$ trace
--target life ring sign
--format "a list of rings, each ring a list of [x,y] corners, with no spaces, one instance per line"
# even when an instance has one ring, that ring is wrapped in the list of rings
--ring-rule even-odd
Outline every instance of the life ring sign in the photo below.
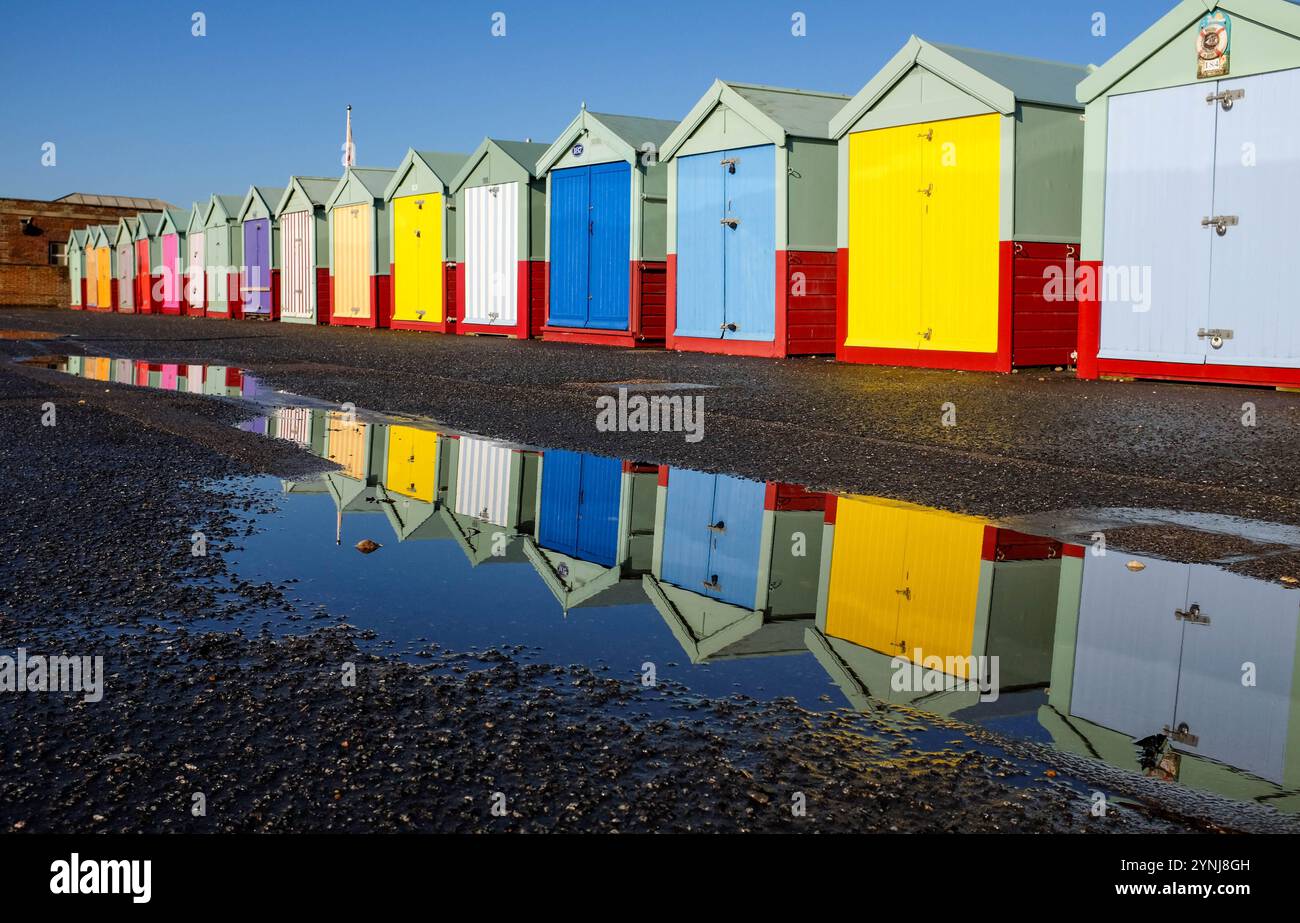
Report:
[[[1197,35],[1197,79],[1213,79],[1227,76],[1229,72],[1231,33],[1231,20],[1228,14],[1218,9],[1206,15],[1201,21]]]

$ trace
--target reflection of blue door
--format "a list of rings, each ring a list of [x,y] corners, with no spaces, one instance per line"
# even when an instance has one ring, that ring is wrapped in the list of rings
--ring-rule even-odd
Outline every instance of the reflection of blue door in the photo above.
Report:
[[[747,608],[753,608],[756,602],[765,488],[761,483],[724,475],[714,475],[674,468],[670,470],[665,514],[661,574],[664,581],[684,589]]]
[[[550,182],[550,276],[548,324],[556,326],[627,330],[629,323],[630,207],[630,164],[620,162],[552,171]]]
[[[606,566],[614,566],[617,555],[622,464],[619,460],[586,454],[555,450],[546,452],[543,457],[538,542],[542,547]]]
[[[677,299],[677,335],[732,340],[771,341],[775,338],[775,148],[769,145],[677,157],[677,240],[676,247]]]

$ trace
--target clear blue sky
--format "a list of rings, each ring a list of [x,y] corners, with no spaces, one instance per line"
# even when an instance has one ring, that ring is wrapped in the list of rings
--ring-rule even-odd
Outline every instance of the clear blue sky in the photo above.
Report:
[[[592,110],[679,120],[715,78],[855,93],[913,32],[930,40],[1078,63],[1102,63],[1174,5],[1175,0],[917,0],[887,3],[861,0],[426,0],[419,2],[176,0],[5,0],[0,22],[5,45],[0,70],[0,196],[50,198],[75,191],[161,197],[183,207],[212,193],[243,194],[251,183],[282,186],[290,174],[339,175],[345,104],[352,103],[359,165],[394,168],[408,148],[471,151],[485,135],[550,142],[585,101]],[[807,37],[791,36],[791,14],[798,9],[807,15]],[[1107,15],[1107,36],[1093,37],[1091,18],[1097,10]],[[206,13],[207,37],[191,36],[191,14]],[[57,166],[41,166],[42,143],[57,143]],[[491,36],[493,12],[506,13],[506,37]]]

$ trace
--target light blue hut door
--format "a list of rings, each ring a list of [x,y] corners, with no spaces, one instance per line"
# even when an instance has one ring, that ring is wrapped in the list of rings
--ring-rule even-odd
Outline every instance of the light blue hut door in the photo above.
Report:
[[[684,337],[719,338],[724,320],[724,237],[725,174],[719,163],[719,152],[677,157],[676,320],[675,335]]]
[[[1214,87],[1200,87],[1202,97],[1216,93],[1231,106],[1206,105],[1216,110],[1218,123],[1213,210],[1205,216],[1223,221],[1221,236],[1216,225],[1202,233],[1214,239],[1207,339],[1220,331],[1232,331],[1209,343],[1205,360],[1211,364],[1300,367],[1300,310],[1292,268],[1300,254],[1300,70],[1290,70],[1239,79],[1222,80]]]
[[[771,145],[725,151],[722,155],[725,199],[722,222],[725,244],[725,307],[721,327],[723,338],[732,340],[773,341],[775,334],[775,148]]]
[[[1096,281],[1101,308],[1100,358],[1204,364],[1206,345],[1196,334],[1206,326],[1209,311],[1212,234],[1201,222],[1213,212],[1214,196],[1215,122],[1217,108],[1205,102],[1214,86],[1201,84],[1110,97],[1108,119],[1103,272]]]
[[[749,609],[755,605],[764,493],[764,484],[738,478],[674,468],[669,472],[663,541],[662,580],[690,591]]]

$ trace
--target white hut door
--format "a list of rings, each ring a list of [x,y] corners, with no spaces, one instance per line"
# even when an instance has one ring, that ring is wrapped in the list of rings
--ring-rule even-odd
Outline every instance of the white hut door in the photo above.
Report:
[[[1244,93],[1225,110],[1218,105],[1201,104],[1216,110],[1218,124],[1213,209],[1206,217],[1228,219],[1221,237],[1214,228],[1201,232],[1214,240],[1207,338],[1222,330],[1232,330],[1232,336],[1210,341],[1205,360],[1211,364],[1288,367],[1300,367],[1300,311],[1297,306],[1294,278],[1289,270],[1300,255],[1300,161],[1300,68],[1239,79],[1220,80],[1215,87],[1200,87],[1202,100],[1209,94]]]
[[[289,317],[308,319],[312,318],[315,266],[312,213],[307,211],[298,211],[284,214],[281,219],[282,275],[282,314]]]
[[[1103,274],[1097,281],[1101,312],[1100,358],[1204,364],[1206,347],[1196,332],[1206,324],[1210,294],[1211,233],[1200,225],[1213,206],[1214,183],[1215,109],[1204,100],[1213,87],[1202,84],[1117,96],[1109,100]]]
[[[205,236],[203,232],[197,232],[187,235],[188,262],[186,296],[191,307],[201,307],[204,302],[204,246]]]
[[[466,301],[464,319],[470,324],[512,327],[517,321],[517,284],[519,183],[502,183],[494,185],[469,188],[465,192],[465,243]]]

